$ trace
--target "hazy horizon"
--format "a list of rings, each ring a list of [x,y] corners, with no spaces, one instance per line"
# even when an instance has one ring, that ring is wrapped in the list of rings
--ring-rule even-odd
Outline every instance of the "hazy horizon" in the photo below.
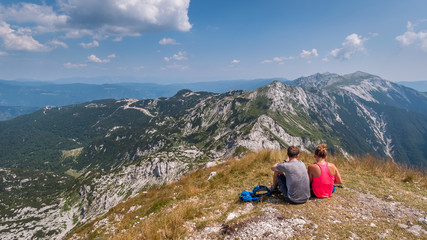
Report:
[[[31,82],[38,82],[58,84],[70,84],[75,83],[94,84],[98,85],[105,84],[135,83],[146,84],[157,84],[164,85],[181,84],[204,83],[215,82],[238,81],[259,81],[272,79],[276,80],[287,81],[293,81],[301,77],[306,77],[318,73],[313,73],[313,74],[301,76],[294,79],[290,79],[285,77],[269,77],[249,79],[223,79],[199,81],[196,79],[191,80],[181,79],[172,79],[150,78],[143,78],[124,76],[108,76],[86,77],[76,77],[60,78],[52,80],[26,79],[27,78],[11,79],[0,79],[6,81]],[[397,83],[401,82],[414,83],[418,82],[423,83],[427,83],[427,80],[420,80],[412,81],[398,80],[400,81],[391,81]],[[344,74],[340,74],[338,75],[352,74],[350,73],[346,73]],[[374,73],[368,73],[374,75]],[[389,79],[384,79],[390,81]]]

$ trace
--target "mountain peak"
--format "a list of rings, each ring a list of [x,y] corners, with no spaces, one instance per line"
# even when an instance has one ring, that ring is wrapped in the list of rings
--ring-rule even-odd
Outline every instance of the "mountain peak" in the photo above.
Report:
[[[344,75],[344,77],[349,78],[360,78],[364,79],[368,78],[379,77],[375,75],[374,75],[364,72],[360,71],[356,71],[356,72],[349,74]]]
[[[181,89],[183,90],[179,90],[173,97],[183,97],[187,96],[192,93],[194,92],[189,89]]]
[[[375,75],[360,71],[355,72],[350,74],[340,75],[333,73],[326,72],[324,73],[317,73],[307,77],[302,77],[294,80],[294,85],[299,86],[304,88],[308,88],[312,87],[317,88],[333,87],[358,84],[364,80],[371,79],[380,80],[384,81],[383,79]]]
[[[325,87],[330,86],[336,83],[344,80],[343,77],[337,74],[333,73],[325,72],[327,73],[317,73],[307,77],[302,77],[295,80],[294,83],[295,85],[303,87],[310,87],[321,88]]]
[[[282,87],[284,84],[277,80],[275,80],[268,85],[266,86],[275,87]]]

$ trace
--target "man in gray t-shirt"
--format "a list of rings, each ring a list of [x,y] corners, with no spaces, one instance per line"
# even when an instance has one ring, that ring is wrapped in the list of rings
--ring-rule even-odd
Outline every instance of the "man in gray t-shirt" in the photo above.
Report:
[[[297,204],[305,203],[310,197],[310,187],[308,174],[304,163],[298,160],[299,154],[299,150],[297,146],[292,146],[288,148],[288,159],[284,162],[275,164],[271,169],[274,171],[273,184],[272,189],[279,189],[284,195],[285,199],[288,203]]]

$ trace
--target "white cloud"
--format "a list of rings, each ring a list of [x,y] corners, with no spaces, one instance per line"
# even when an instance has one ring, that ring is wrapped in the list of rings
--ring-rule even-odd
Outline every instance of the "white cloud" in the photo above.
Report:
[[[136,71],[139,71],[144,69],[146,67],[142,66],[140,66],[132,68]]]
[[[427,31],[423,31],[415,32],[415,26],[410,22],[408,22],[407,27],[407,31],[403,34],[396,37],[396,40],[403,46],[415,45],[421,48],[422,50],[427,52]]]
[[[102,63],[111,61],[109,59],[103,60],[102,60],[95,55],[93,54],[89,56],[88,55],[88,60],[91,62]]]
[[[369,33],[371,37],[378,37],[379,35],[380,34],[375,32],[373,33]]]
[[[120,37],[116,37],[111,41],[117,42],[121,42],[123,39],[123,37],[119,36]]]
[[[231,63],[234,64],[240,63],[240,60],[234,59],[233,59]]]
[[[180,43],[178,43],[175,39],[169,38],[164,38],[160,40],[159,43],[161,45],[180,45]]]
[[[52,6],[43,5],[39,5],[31,3],[20,3],[18,4],[14,4],[9,7],[0,7],[0,16],[2,16],[2,19],[6,21],[13,21],[19,23],[32,23],[36,24],[35,29],[39,32],[49,32],[56,31],[57,29],[65,26],[69,16],[64,15],[55,13]]]
[[[294,57],[290,56],[292,57],[275,57],[272,59],[263,60],[261,63],[265,64],[266,63],[271,63],[275,62],[280,64],[281,63],[286,60],[292,60],[296,58]]]
[[[21,28],[17,31],[11,28],[10,25],[3,21],[0,21],[0,37],[3,41],[4,48],[8,50],[13,50],[36,51],[45,51],[49,50],[47,47],[40,43],[31,36],[29,35],[29,31],[25,28]]]
[[[318,55],[318,53],[316,49],[312,49],[311,51],[306,50],[302,50],[302,52],[300,54],[300,58],[306,58],[317,57]]]
[[[179,52],[170,57],[164,57],[164,59],[167,63],[168,62],[172,60],[180,61],[185,60],[187,60],[188,59],[186,55],[188,54],[184,51],[179,51]]]
[[[174,63],[165,67],[164,67],[160,69],[164,71],[165,70],[171,69],[183,71],[188,70],[189,68],[188,66],[177,64],[179,63],[174,62]]]
[[[90,48],[99,47],[99,42],[95,40],[91,41],[93,42],[87,43],[80,43],[80,45],[84,48]]]
[[[43,0],[41,5],[30,3],[20,3],[5,5],[0,3],[0,18],[1,38],[5,47],[9,50],[44,51],[54,49],[45,46],[34,39],[35,34],[52,33],[67,38],[79,38],[89,35],[96,39],[105,39],[112,36],[114,41],[119,41],[125,36],[138,36],[148,33],[174,30],[181,31],[189,31],[192,27],[189,21],[188,12],[190,0],[89,0],[58,0],[47,3]],[[87,47],[94,47],[93,43],[82,43]],[[17,24],[12,31],[9,22]]]
[[[53,40],[49,42],[49,43],[55,47],[58,46],[60,46],[64,48],[68,48],[68,45],[65,43],[56,39]]]
[[[93,0],[89,1],[85,0],[57,0],[61,10],[66,13],[69,18],[66,25],[74,28],[92,30],[102,35],[123,36],[134,36],[143,34],[149,32],[165,31],[170,30],[189,31],[192,26],[189,22],[188,13],[189,4],[190,0],[163,0],[159,1],[145,0],[119,0]]]
[[[368,39],[366,38],[361,38],[363,37],[358,35],[354,33],[347,36],[342,44],[342,48],[338,48],[331,51],[327,54],[337,59],[346,60],[350,59],[351,56],[358,53],[362,53],[366,51],[365,47],[364,46],[364,42]]]
[[[274,61],[272,60],[266,59],[268,60],[263,60],[262,63],[272,63]]]
[[[74,64],[70,62],[65,63],[62,65],[65,65],[63,66],[69,69],[82,68],[87,66],[87,64]]]
[[[100,63],[106,63],[110,62],[111,59],[116,58],[116,55],[114,54],[109,55],[107,58],[108,59],[101,59],[96,56],[97,55],[91,54],[93,55],[88,56],[88,60],[91,62]]]
[[[70,38],[74,38],[74,39],[83,37],[89,35],[94,35],[94,32],[89,30],[83,29],[71,29],[73,30],[68,30],[66,34],[65,33],[65,38],[69,39]]]
[[[0,51],[0,56],[7,56],[9,54],[6,52]]]

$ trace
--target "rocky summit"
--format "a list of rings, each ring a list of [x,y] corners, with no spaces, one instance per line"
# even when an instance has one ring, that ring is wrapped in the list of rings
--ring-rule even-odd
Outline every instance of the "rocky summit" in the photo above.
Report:
[[[33,113],[0,123],[0,166],[3,177],[0,207],[2,218],[0,233],[2,238],[62,238],[71,230],[107,213],[114,206],[151,188],[176,181],[186,174],[209,164],[220,162],[226,158],[240,155],[248,150],[277,149],[296,144],[307,153],[320,143],[327,143],[332,154],[343,156],[351,161],[354,156],[369,154],[395,162],[422,168],[427,165],[427,140],[427,98],[424,94],[373,75],[361,72],[343,75],[327,73],[300,78],[287,85],[277,81],[249,92],[238,90],[227,92],[222,94],[181,90],[171,98],[141,99],[101,100],[61,107],[47,107]],[[22,195],[22,191],[32,191],[38,189],[38,197]],[[9,194],[21,200],[14,202],[5,200]],[[56,182],[61,184],[49,185]]]

